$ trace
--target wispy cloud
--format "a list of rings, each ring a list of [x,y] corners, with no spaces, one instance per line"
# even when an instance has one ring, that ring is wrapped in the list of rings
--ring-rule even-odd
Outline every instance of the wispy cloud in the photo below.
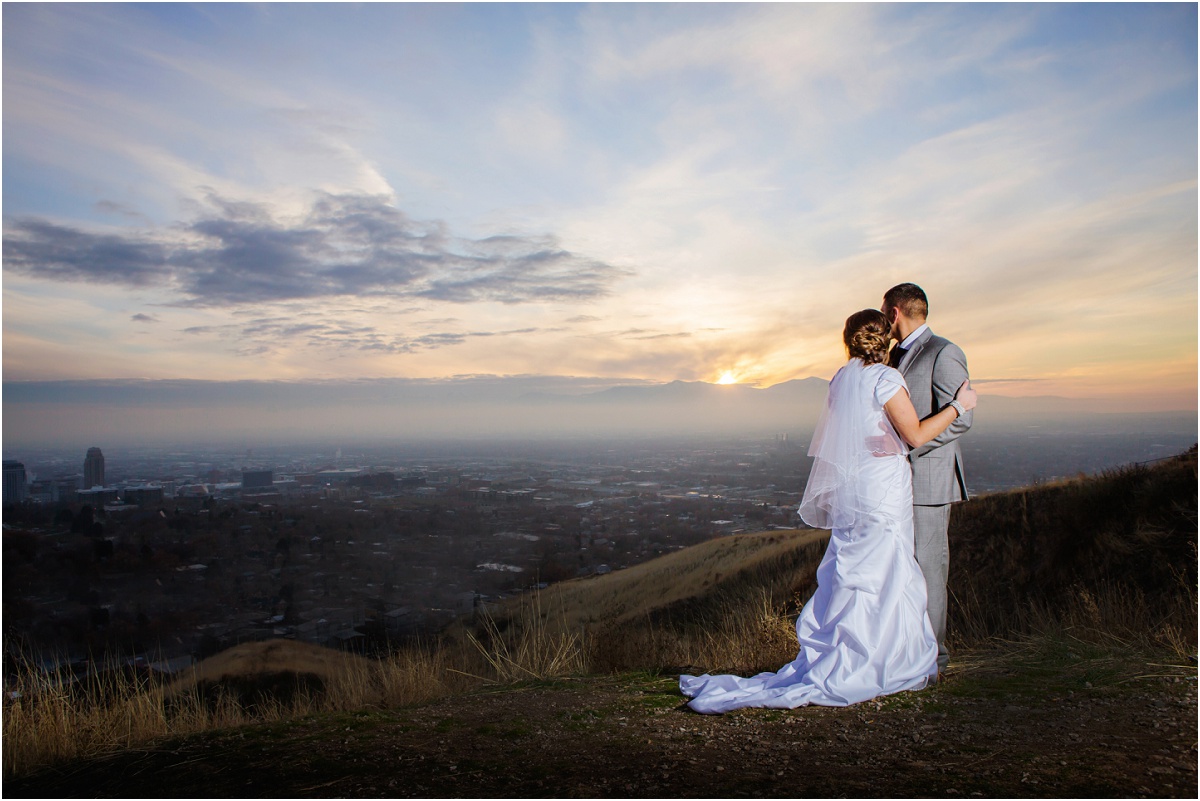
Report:
[[[325,317],[314,313],[311,321],[300,321],[293,317],[270,317],[253,319],[243,323],[187,327],[182,333],[195,336],[208,337],[228,343],[240,354],[272,352],[300,344],[308,348],[323,350],[359,351],[367,353],[408,354],[462,345],[470,340],[538,334],[539,329],[534,327],[501,330],[439,331],[414,335],[383,330],[376,326]]]
[[[160,288],[170,290],[181,305],[228,306],[333,297],[407,297],[459,303],[490,302],[517,304],[544,301],[578,301],[604,297],[626,271],[562,248],[553,236],[502,235],[478,239],[455,238],[438,222],[416,222],[379,196],[321,194],[300,218],[281,218],[266,204],[229,200],[209,193],[204,216],[167,230],[94,231],[37,218],[19,218],[5,226],[5,269],[44,279]]]
[[[632,329],[621,332],[620,336],[627,337],[634,340],[644,341],[681,338],[688,338],[692,336],[692,332],[653,332],[642,329]]]

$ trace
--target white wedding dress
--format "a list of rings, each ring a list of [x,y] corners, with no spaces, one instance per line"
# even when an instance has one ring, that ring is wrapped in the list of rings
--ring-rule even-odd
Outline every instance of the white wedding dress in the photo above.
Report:
[[[809,526],[832,529],[829,544],[817,572],[818,588],[796,619],[799,655],[776,673],[762,673],[747,679],[732,675],[680,676],[680,689],[696,712],[720,713],[743,707],[794,708],[805,705],[844,706],[887,694],[924,687],[937,672],[937,644],[926,611],[926,583],[914,557],[911,475],[906,448],[888,419],[882,405],[905,386],[901,373],[884,365],[866,365],[854,358],[831,381],[828,399],[808,454],[816,458],[799,512]]]

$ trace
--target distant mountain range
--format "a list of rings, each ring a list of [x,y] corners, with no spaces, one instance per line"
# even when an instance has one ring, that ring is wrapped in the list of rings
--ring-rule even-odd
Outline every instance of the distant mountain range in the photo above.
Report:
[[[792,428],[811,429],[826,398],[829,382],[816,377],[789,381],[766,388],[678,381],[656,385],[620,386],[581,395],[530,393],[521,399],[531,405],[617,409],[633,414],[668,410],[679,415],[681,422],[693,416],[707,414],[712,422],[770,424],[781,430]],[[1138,413],[1107,411],[1103,401],[1049,396],[1012,397],[988,394],[985,383],[981,389],[980,408],[976,415],[977,424],[1010,426],[1067,425],[1092,426],[1136,418],[1195,424],[1197,417],[1194,411]]]
[[[667,384],[618,386],[582,395],[568,395],[548,393],[532,393],[524,397],[529,400],[548,401],[570,400],[594,403],[621,403],[638,402],[655,404],[668,403],[704,403],[757,402],[767,399],[773,402],[824,400],[829,381],[815,377],[789,381],[763,389],[741,384],[720,385],[702,382],[673,381]]]

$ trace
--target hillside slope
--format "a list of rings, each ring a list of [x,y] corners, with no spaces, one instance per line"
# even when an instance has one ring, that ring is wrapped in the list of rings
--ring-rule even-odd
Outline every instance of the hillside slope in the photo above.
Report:
[[[950,634],[953,646],[975,646],[991,638],[1060,625],[1107,629],[1117,636],[1136,634],[1176,649],[1195,648],[1197,559],[1197,456],[1195,448],[1177,457],[1042,486],[984,496],[954,507],[950,529]],[[615,670],[689,666],[742,670],[764,669],[795,646],[787,622],[810,595],[829,532],[804,529],[721,537],[612,574],[557,583],[541,593],[536,611],[553,628],[587,631],[601,660],[596,666]],[[753,637],[756,625],[772,647],[734,657],[727,648],[708,665],[697,647],[663,647],[702,635],[708,640]],[[492,612],[502,621],[517,623],[531,613],[529,599],[518,599]],[[764,614],[783,619],[773,630],[764,627]]]
[[[553,584],[541,592],[541,605],[559,625],[570,628],[594,624],[619,625],[635,620],[662,615],[665,610],[699,602],[712,594],[729,595],[753,585],[764,587],[777,583],[781,575],[804,566],[823,551],[828,532],[803,529],[762,532],[714,539],[604,576],[595,576]],[[796,582],[790,579],[782,583],[790,585]]]
[[[954,507],[950,527],[951,571],[951,626],[978,637],[1004,635],[1015,630],[1026,630],[1048,611],[1063,614],[1073,608],[1087,617],[1080,624],[1173,627],[1195,647],[1197,566],[1197,454],[1195,446],[1186,454],[1149,464],[1132,465],[1097,475],[982,497]]]

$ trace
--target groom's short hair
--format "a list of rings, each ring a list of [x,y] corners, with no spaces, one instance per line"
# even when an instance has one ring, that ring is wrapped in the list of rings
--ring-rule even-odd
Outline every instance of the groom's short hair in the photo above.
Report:
[[[891,288],[884,294],[884,304],[890,308],[898,308],[907,318],[924,319],[928,316],[928,302],[924,291],[914,283],[902,283]]]

